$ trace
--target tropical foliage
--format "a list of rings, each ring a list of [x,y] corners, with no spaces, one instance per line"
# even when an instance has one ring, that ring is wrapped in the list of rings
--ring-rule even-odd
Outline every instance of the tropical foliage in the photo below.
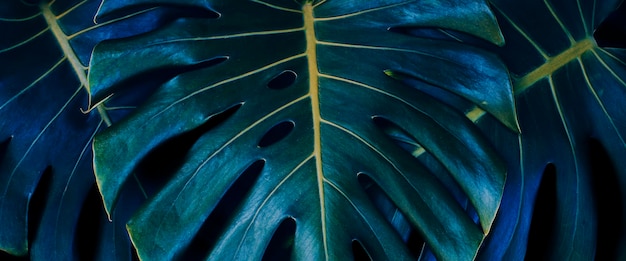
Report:
[[[584,260],[626,257],[620,246],[626,244],[626,162],[620,159],[626,154],[626,116],[620,102],[626,98],[626,72],[625,13],[618,0],[521,1],[507,0],[360,1],[342,0],[292,1],[134,0],[58,0],[54,1],[10,1],[0,6],[0,194],[0,240],[0,256],[38,260],[109,259],[250,259],[434,259],[447,260],[548,258]]]

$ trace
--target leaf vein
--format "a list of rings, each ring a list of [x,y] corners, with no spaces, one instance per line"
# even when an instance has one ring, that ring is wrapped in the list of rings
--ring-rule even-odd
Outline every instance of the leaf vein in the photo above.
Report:
[[[284,183],[290,178],[304,165],[314,158],[315,155],[313,153],[302,161],[276,185],[273,189],[264,199],[255,212],[255,213],[246,228],[238,246],[234,253],[236,258],[239,252],[252,225],[255,221],[261,211],[269,200]]]
[[[56,120],[61,114],[61,113],[65,111],[70,103],[77,95],[82,89],[82,86],[80,86],[51,119],[47,123],[44,127],[37,135],[31,143],[13,169],[9,177],[3,190],[3,194],[0,198],[0,212],[2,211],[7,192],[9,187],[12,182],[12,178],[13,178],[17,171],[31,151],[35,145],[43,135],[48,129]]]
[[[63,57],[55,64],[49,69],[36,79],[30,84],[6,101],[4,104],[0,105],[0,110],[2,109],[15,99],[23,94],[31,88],[49,75],[66,60],[66,57]]]
[[[229,78],[216,83],[205,87],[195,91],[173,102],[172,103],[156,113],[156,114],[149,118],[143,126],[147,125],[151,121],[160,115],[172,108],[176,105],[201,93],[224,84],[238,80],[273,67],[290,61],[298,58],[305,57],[306,53],[301,54],[292,56],[273,63],[256,69],[239,75],[234,77]]]
[[[626,143],[619,130],[609,113],[604,103],[599,96],[589,78],[587,71],[584,64],[581,60],[582,59],[578,59],[578,61],[586,83],[598,104],[601,108],[603,112],[606,116],[612,127],[614,129],[622,144],[626,145]]]
[[[237,139],[262,122],[279,112],[309,97],[307,94],[282,106],[261,118],[250,125],[238,133],[210,155],[197,167],[193,174],[189,177],[172,202],[169,206],[167,211],[161,216],[162,218],[157,228],[156,236],[158,237],[160,233],[162,226],[165,222],[166,218],[172,210],[175,205],[180,197],[190,184],[196,177],[199,173],[211,160],[214,157],[231,144]]]
[[[35,34],[27,39],[20,42],[14,45],[1,50],[0,49],[0,53],[3,53],[14,49],[19,47],[32,41],[46,32],[49,31],[50,27],[48,27]]]
[[[148,47],[157,45],[174,43],[178,42],[195,41],[202,41],[224,39],[235,38],[253,36],[268,35],[281,34],[302,31],[304,30],[304,27],[298,27],[300,28],[295,28],[275,30],[264,31],[250,32],[241,33],[226,35],[212,36],[204,37],[186,38],[182,38],[152,43],[145,46]]]
[[[293,9],[287,8],[269,3],[259,0],[252,0],[252,2],[258,3],[275,9],[284,11],[298,13],[302,13],[302,11]]]
[[[363,10],[338,16],[326,17],[315,18],[315,21],[325,21],[341,19],[361,15],[367,13],[374,12],[382,10],[399,6],[407,4],[418,1],[416,0],[408,0],[410,1],[406,1],[398,3],[382,6]],[[323,3],[325,1],[318,3],[318,5]]]

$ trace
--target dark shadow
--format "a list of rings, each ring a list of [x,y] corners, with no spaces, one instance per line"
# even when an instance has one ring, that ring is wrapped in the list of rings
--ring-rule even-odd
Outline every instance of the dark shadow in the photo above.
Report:
[[[352,240],[352,248],[353,256],[355,261],[372,261],[372,259],[366,250],[363,246],[359,241],[355,239],[356,240]]]
[[[28,207],[28,232],[29,248],[35,237],[39,229],[43,212],[46,206],[49,195],[50,190],[52,186],[52,177],[53,173],[52,167],[48,166],[43,172],[38,182],[34,192],[30,199]]]
[[[263,261],[278,260],[291,260],[293,255],[296,227],[296,221],[292,218],[287,218],[281,222],[281,223],[274,233],[265,251],[262,259]]]
[[[7,261],[26,261],[30,260],[30,259],[29,255],[24,256],[20,257],[11,255],[1,250],[0,251],[0,260]]]
[[[553,244],[553,236],[555,232],[557,203],[557,176],[556,167],[552,164],[548,164],[544,170],[536,198],[528,239],[527,250],[525,260],[543,260],[550,255]]]
[[[622,3],[621,6],[602,22],[598,28],[595,31],[593,35],[599,47],[605,47],[626,48],[626,4]]]
[[[609,155],[601,143],[594,139],[590,139],[588,153],[591,165],[591,178],[593,195],[597,216],[597,227],[596,250],[595,260],[617,260],[618,249],[625,246],[619,246],[620,238],[621,234],[624,230],[623,202],[621,198],[618,175],[610,159]]]
[[[12,137],[9,137],[4,140],[0,142],[0,162],[1,164],[2,160],[6,154],[6,152],[8,148],[9,144],[12,139]]]
[[[97,248],[99,244],[101,231],[101,226],[100,222],[105,214],[103,210],[102,200],[97,187],[94,183],[86,196],[86,197],[81,210],[76,227],[74,241],[74,249],[76,252],[79,260],[94,260]]]

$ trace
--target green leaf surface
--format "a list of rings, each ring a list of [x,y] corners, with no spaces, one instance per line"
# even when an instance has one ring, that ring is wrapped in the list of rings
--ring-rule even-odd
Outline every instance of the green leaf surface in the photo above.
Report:
[[[99,16],[158,6],[183,6],[201,10],[202,15],[183,17],[146,34],[99,44],[94,51],[89,74],[90,92],[94,101],[108,103],[140,89],[146,80],[157,86],[147,100],[127,117],[98,134],[94,141],[96,180],[109,214],[116,210],[122,192],[147,158],[179,139],[201,131],[188,150],[170,152],[183,160],[172,170],[158,170],[150,175],[170,177],[131,218],[127,228],[141,259],[168,259],[184,256],[206,226],[214,236],[205,256],[216,260],[261,259],[276,241],[292,245],[292,257],[309,260],[324,259],[340,260],[352,258],[351,244],[358,242],[372,258],[396,260],[412,258],[399,230],[369,197],[366,186],[376,187],[413,229],[420,233],[437,257],[448,260],[472,260],[489,232],[500,205],[507,170],[504,162],[475,123],[473,114],[488,113],[513,132],[518,128],[507,71],[494,55],[461,43],[409,36],[395,30],[404,27],[438,27],[468,33],[501,45],[500,32],[486,4],[481,1],[326,1],[299,3],[291,1],[103,1]],[[461,111],[429,94],[433,89],[475,104],[471,112]],[[432,158],[443,168],[436,170],[422,158]],[[476,224],[464,200],[469,200],[478,218]],[[458,186],[463,196],[458,198],[449,187]],[[223,225],[205,224],[221,216]],[[285,233],[284,228],[295,222],[295,230]],[[249,189],[237,189],[241,183],[248,183]]]
[[[626,97],[626,62],[623,49],[598,46],[594,33],[602,23],[619,5],[621,1],[523,1],[494,0],[492,3],[506,42],[503,48],[494,49],[503,59],[511,72],[514,84],[521,131],[522,178],[520,207],[516,234],[512,239],[505,259],[518,257],[526,252],[527,240],[530,252],[537,244],[546,249],[541,256],[553,259],[578,260],[602,260],[608,257],[626,256],[621,247],[626,241],[626,228],[623,221],[602,216],[603,196],[615,192],[615,201],[620,205],[609,207],[614,211],[609,216],[626,217],[626,166],[622,156],[626,154],[626,115],[623,108],[623,102]],[[538,188],[544,175],[551,175],[548,164],[555,168],[556,186],[547,189],[555,192],[554,221],[548,230],[539,232],[542,238],[528,238],[529,230],[537,229],[530,224],[534,206],[551,199],[537,197]],[[593,158],[599,152],[591,150],[595,141],[610,155],[605,166],[594,165]],[[615,180],[598,188],[597,180]],[[608,235],[616,235],[614,239],[602,240]],[[502,244],[502,241],[492,241],[488,245]]]

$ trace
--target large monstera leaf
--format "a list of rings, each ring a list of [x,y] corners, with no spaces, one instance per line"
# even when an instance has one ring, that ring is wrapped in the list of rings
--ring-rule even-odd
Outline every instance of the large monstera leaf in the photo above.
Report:
[[[626,162],[622,159],[626,153],[626,116],[623,103],[626,98],[626,53],[624,49],[599,46],[594,35],[602,23],[619,5],[621,1],[572,0],[568,1],[527,1],[493,0],[493,9],[498,18],[506,43],[503,48],[494,49],[504,60],[512,75],[521,130],[522,175],[520,179],[520,205],[516,236],[512,237],[506,259],[522,256],[528,249],[531,258],[543,257],[568,260],[620,260],[626,257],[623,247],[626,242]],[[505,215],[517,215],[512,207]],[[622,26],[625,21],[622,17],[616,19]],[[490,243],[503,244],[495,241]]]
[[[443,28],[473,35],[501,45],[501,35],[486,2],[473,0],[423,1],[260,1],[162,0],[138,1],[104,0],[100,8],[100,16],[164,6],[187,6],[199,11],[197,16],[181,18],[144,35],[101,43],[95,48],[89,74],[90,92],[94,101],[106,104],[123,98],[126,93],[154,88],[147,100],[127,117],[98,134],[94,141],[96,179],[108,213],[113,213],[121,203],[120,194],[155,154],[164,154],[177,164],[162,169],[154,168],[144,175],[168,179],[147,192],[150,199],[131,217],[127,228],[140,258],[150,260],[183,257],[194,244],[204,244],[205,256],[215,260],[254,259],[269,257],[276,248],[297,259],[314,260],[323,259],[342,260],[352,258],[352,246],[375,259],[401,260],[412,256],[405,244],[407,231],[417,230],[437,257],[447,260],[469,260],[475,257],[493,222],[500,205],[507,170],[505,163],[473,120],[486,113],[501,123],[496,127],[515,134],[517,127],[510,82],[506,70],[495,56],[465,44],[406,35],[406,28]],[[437,98],[437,94],[474,104],[463,111]],[[181,150],[172,150],[181,139],[192,144]],[[391,206],[391,217],[381,206]]]
[[[0,5],[0,120],[0,243],[1,259],[5,258],[6,253],[35,260],[72,260],[78,257],[127,260],[131,259],[132,249],[124,227],[124,221],[110,224],[106,219],[96,187],[92,167],[91,141],[96,132],[104,127],[117,113],[100,105],[88,113],[87,73],[90,55],[94,45],[101,40],[135,34],[151,28],[133,26],[147,20],[154,22],[165,13],[155,10],[129,13],[124,17],[106,20],[96,25],[93,19],[101,1],[84,1],[58,0],[54,1],[3,1]]]

